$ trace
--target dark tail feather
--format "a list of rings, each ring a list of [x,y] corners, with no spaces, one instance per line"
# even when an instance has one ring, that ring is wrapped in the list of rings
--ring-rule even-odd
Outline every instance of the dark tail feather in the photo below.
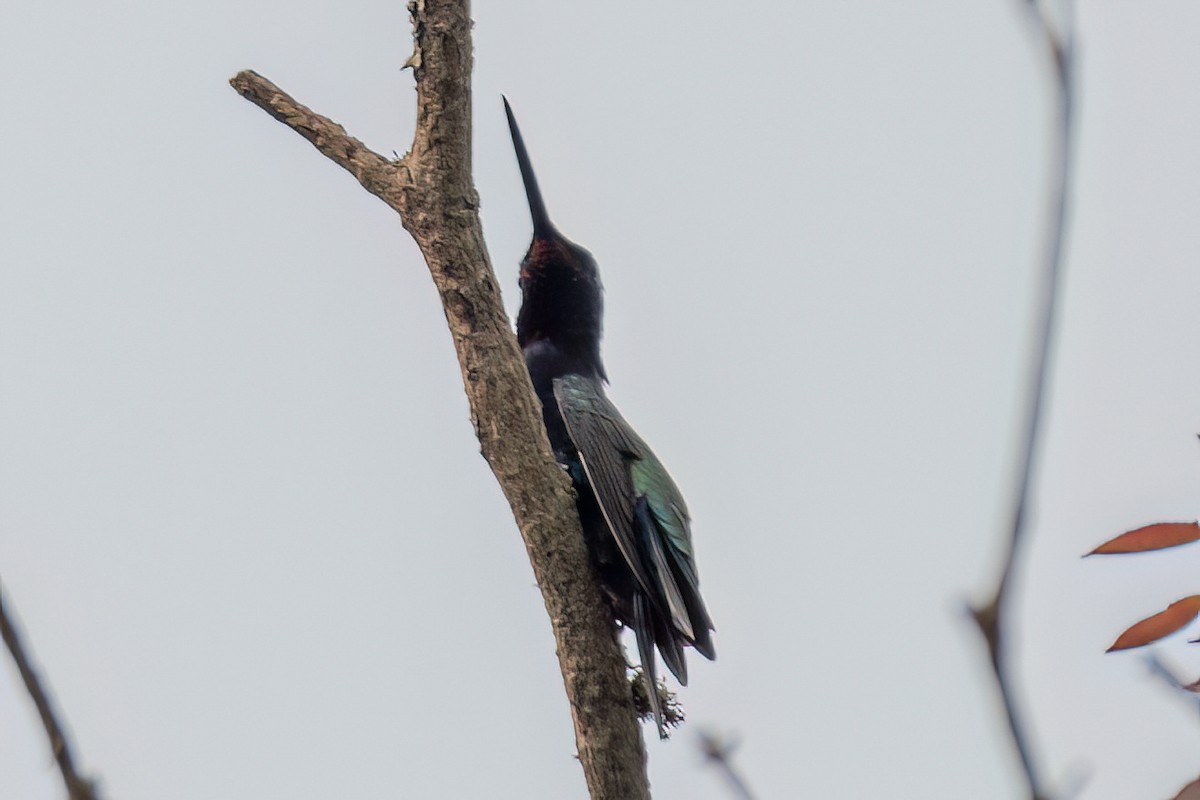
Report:
[[[502,96],[503,102],[511,135],[530,209],[535,237],[545,236],[551,233],[554,229],[549,219],[525,145],[514,115],[506,98]]]
[[[682,643],[685,639],[681,635],[674,627],[670,619],[666,615],[652,613],[652,618],[655,634],[655,642],[666,666],[682,686],[686,686],[688,681],[687,668]]]
[[[689,609],[676,579],[678,569],[670,562],[664,548],[664,535],[654,521],[646,496],[641,496],[636,502],[634,512],[635,527],[639,530],[644,548],[647,554],[658,591],[651,601],[656,601],[657,610],[670,619],[670,627],[680,631],[688,640],[695,638]],[[658,640],[661,648],[663,639],[663,631],[659,630]]]
[[[716,660],[715,649],[712,640],[711,633],[714,627],[697,588],[693,585],[685,581],[680,584],[683,599],[688,612],[695,637],[689,640],[696,651],[709,660]],[[684,575],[677,573],[678,579],[683,580]]]
[[[710,629],[699,628],[697,632],[697,637],[692,643],[694,649],[710,661],[715,660],[715,648],[712,641]]]
[[[658,690],[655,661],[655,636],[648,599],[641,591],[634,592],[633,607],[634,616],[633,623],[648,701],[653,712],[660,739],[668,739],[664,725],[664,717]]]
[[[682,685],[687,683],[680,636],[709,660],[716,660],[711,635],[714,626],[700,595],[694,569],[676,548],[669,545],[668,533],[655,521],[646,496],[641,496],[635,505],[634,517],[643,538],[643,546],[648,553],[662,592],[657,609],[663,613],[655,616],[656,621],[662,617],[668,628],[657,630],[657,642],[665,660]],[[669,639],[679,654],[675,661],[679,667],[674,666],[665,642]]]

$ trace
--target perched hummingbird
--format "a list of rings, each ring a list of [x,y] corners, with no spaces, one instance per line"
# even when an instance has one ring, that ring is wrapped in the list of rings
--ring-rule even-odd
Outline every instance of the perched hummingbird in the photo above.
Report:
[[[682,686],[688,682],[683,646],[690,645],[710,660],[716,658],[711,636],[713,625],[699,592],[688,511],[683,498],[666,469],[605,395],[606,374],[600,355],[603,305],[602,288],[595,260],[588,251],[565,238],[550,221],[518,126],[506,98],[505,110],[532,217],[533,239],[520,267],[521,306],[517,321],[517,333],[556,458],[569,473],[577,495],[577,507],[589,552],[617,620],[634,630],[649,700],[661,738],[666,738],[656,678],[655,647]]]

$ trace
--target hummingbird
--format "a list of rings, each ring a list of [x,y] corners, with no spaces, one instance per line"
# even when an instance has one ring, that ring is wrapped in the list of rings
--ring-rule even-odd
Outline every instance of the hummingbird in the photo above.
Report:
[[[658,693],[655,649],[681,685],[688,684],[684,647],[689,646],[711,661],[715,658],[711,619],[700,594],[689,514],[683,496],[662,463],[606,396],[607,375],[600,354],[603,320],[603,290],[593,254],[563,236],[549,218],[521,133],[506,97],[502,99],[532,219],[533,238],[520,266],[519,279],[522,301],[517,320],[517,335],[536,394],[542,405],[543,419],[556,460],[570,475],[576,494],[576,505],[590,556],[616,620],[634,632],[650,705],[660,738],[667,738],[662,703]]]

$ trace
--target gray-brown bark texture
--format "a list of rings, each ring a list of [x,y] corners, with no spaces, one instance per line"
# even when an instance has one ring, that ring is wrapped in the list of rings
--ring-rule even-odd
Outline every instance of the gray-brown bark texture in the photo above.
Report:
[[[624,655],[613,635],[612,617],[601,596],[585,548],[569,481],[553,458],[525,365],[503,307],[483,238],[471,168],[471,66],[470,9],[467,0],[418,0],[409,4],[414,30],[414,52],[409,61],[417,86],[418,114],[412,150],[397,162],[383,158],[346,133],[343,127],[299,104],[265,78],[247,70],[230,80],[236,91],[309,140],[323,154],[352,173],[365,188],[395,210],[422,251],[440,295],[457,354],[480,447],[509,502],[523,539],[550,618],[575,729],[578,753],[593,800],[636,800],[649,797],[644,748],[625,673]]]

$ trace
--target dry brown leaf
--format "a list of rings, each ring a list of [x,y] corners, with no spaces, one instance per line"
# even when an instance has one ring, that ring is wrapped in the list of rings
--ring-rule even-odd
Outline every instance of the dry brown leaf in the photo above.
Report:
[[[1169,522],[1154,524],[1126,532],[1102,544],[1086,555],[1134,553],[1157,550],[1186,544],[1200,540],[1200,525],[1196,522]]]
[[[1158,640],[1179,630],[1194,620],[1200,612],[1200,595],[1193,595],[1172,603],[1167,609],[1138,622],[1122,633],[1108,650],[1110,652],[1140,647]]]

